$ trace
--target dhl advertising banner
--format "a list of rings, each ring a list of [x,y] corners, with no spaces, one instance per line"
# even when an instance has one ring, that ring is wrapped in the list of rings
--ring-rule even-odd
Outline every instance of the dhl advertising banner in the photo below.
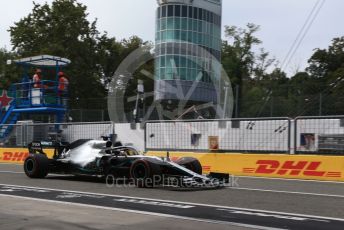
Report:
[[[170,156],[172,160],[187,156],[199,159],[203,167],[205,173],[210,172],[231,173],[229,174],[240,176],[255,176],[281,178],[318,180],[339,181],[344,181],[344,156],[326,156],[304,155],[289,155],[267,154],[232,154],[210,153],[192,153],[170,152]],[[166,156],[166,152],[148,152],[147,155],[158,156]]]
[[[0,148],[0,163],[20,164],[23,164],[24,161],[29,154],[28,149],[24,148]],[[44,151],[50,159],[51,157],[52,159],[54,152],[54,150],[52,149],[45,149]]]

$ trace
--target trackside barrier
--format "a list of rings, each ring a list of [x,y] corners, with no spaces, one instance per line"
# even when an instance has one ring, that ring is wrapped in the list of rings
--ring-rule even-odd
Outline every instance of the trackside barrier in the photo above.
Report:
[[[241,119],[219,120],[202,120],[170,121],[148,121],[145,125],[145,151],[175,151],[198,152],[206,152],[210,151],[221,152],[239,152],[243,153],[250,152],[258,153],[260,152],[265,153],[269,152],[274,153],[290,153],[291,145],[291,119],[287,118],[259,118],[255,119]]]
[[[26,148],[0,148],[0,163],[17,164],[23,164],[24,161],[29,154],[28,149]],[[45,149],[44,151],[47,155],[48,158],[52,158],[54,153],[54,150],[52,149]]]
[[[175,152],[169,152],[170,158],[173,160],[183,157],[194,157],[200,160],[204,173],[212,172],[227,173],[238,176],[270,177],[275,178],[301,179],[312,180],[335,181],[344,181],[344,156],[320,156],[310,155],[260,154],[245,154],[233,153],[229,154],[213,153],[176,152]],[[147,155],[163,157],[166,157],[167,152],[149,151]]]
[[[7,124],[5,125],[0,125],[0,146],[5,148],[10,147],[16,147],[18,148],[25,147],[34,140],[38,140],[64,142],[68,142],[70,143],[79,139],[100,139],[101,136],[108,136],[114,133],[114,123],[110,122],[68,123],[34,123],[31,121],[21,121],[14,125]]]
[[[295,145],[295,153],[300,154],[311,154],[334,155],[344,155],[344,116],[326,116],[324,117],[299,117],[295,119],[294,141]]]

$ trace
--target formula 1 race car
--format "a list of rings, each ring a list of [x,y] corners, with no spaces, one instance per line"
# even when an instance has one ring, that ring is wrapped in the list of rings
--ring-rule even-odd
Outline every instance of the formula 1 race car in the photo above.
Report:
[[[112,142],[105,139],[104,141],[94,140],[78,140],[70,144],[65,144],[50,142],[36,141],[29,144],[29,154],[24,163],[24,170],[26,175],[31,178],[44,178],[50,173],[56,174],[79,175],[102,176],[108,178],[129,180],[139,187],[171,186],[176,187],[222,187],[228,180],[229,174],[211,173],[207,176],[202,175],[202,167],[200,163],[197,159],[188,157],[179,159],[174,162],[169,159],[169,155],[163,158],[142,155],[134,148],[126,146],[114,146]],[[44,151],[46,147],[54,149],[53,159],[49,159]]]

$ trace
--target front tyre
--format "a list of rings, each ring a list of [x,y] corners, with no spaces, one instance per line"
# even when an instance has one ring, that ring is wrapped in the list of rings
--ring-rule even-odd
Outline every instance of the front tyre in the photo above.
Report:
[[[141,159],[134,161],[130,169],[130,176],[134,182],[137,187],[145,188],[149,187],[153,187],[158,184],[161,183],[161,170],[160,166],[154,163]]]
[[[202,175],[202,168],[201,164],[198,159],[190,157],[184,157],[179,159],[174,163],[176,163],[196,173],[200,175]]]
[[[44,178],[48,175],[49,169],[49,160],[45,155],[41,154],[30,154],[26,159],[24,162],[24,171],[27,176],[31,178]]]

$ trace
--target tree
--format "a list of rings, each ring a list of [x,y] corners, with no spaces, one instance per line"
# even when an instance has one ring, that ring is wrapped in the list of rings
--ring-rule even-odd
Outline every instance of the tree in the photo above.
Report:
[[[241,86],[244,79],[250,77],[252,73],[252,69],[255,59],[255,55],[252,49],[256,45],[261,44],[261,41],[253,35],[259,30],[259,26],[252,24],[248,24],[246,29],[242,29],[235,26],[225,26],[225,36],[228,40],[223,41],[222,52],[222,63],[227,73],[231,78],[232,83]]]
[[[309,66],[307,69],[311,76],[318,79],[316,88],[317,94],[322,94],[323,105],[325,106],[326,110],[323,111],[328,114],[344,114],[344,101],[343,103],[344,96],[343,91],[344,93],[344,36],[332,40],[332,44],[326,49],[317,49],[309,60]]]
[[[12,65],[7,65],[7,60],[11,60],[16,59],[17,55],[15,53],[11,52],[8,51],[4,49],[0,49],[0,89],[8,89],[11,83],[20,80],[20,75],[19,70]]]
[[[260,49],[260,53],[258,55],[254,50],[255,46],[259,45],[263,42],[254,35],[261,28],[255,24],[249,23],[245,29],[239,28],[235,26],[225,26],[225,36],[228,40],[223,41],[222,48],[222,65],[229,76],[233,85],[239,89],[238,107],[239,115],[242,108],[245,108],[249,113],[241,114],[245,116],[252,113],[255,109],[250,106],[251,96],[256,100],[257,97],[263,98],[267,96],[263,89],[258,89],[255,82],[261,80],[266,72],[267,68],[275,61],[269,58],[269,53],[262,49]],[[243,103],[248,103],[247,105],[243,105]],[[256,76],[257,79],[253,80]]]
[[[66,72],[70,79],[70,87],[71,105],[78,103],[82,106],[87,106],[89,98],[105,97],[106,93],[105,89],[101,81],[101,73],[99,69],[97,44],[99,35],[96,25],[96,20],[90,23],[87,18],[87,7],[79,3],[75,0],[56,0],[50,5],[46,3],[42,5],[34,3],[34,7],[31,13],[17,22],[10,29],[11,41],[14,49],[21,57],[43,54],[55,55],[65,57],[70,59],[72,63]]]
[[[144,42],[142,39],[137,36],[133,36],[128,39],[123,39],[122,41],[118,41],[114,38],[108,38],[106,34],[99,38],[98,46],[98,50],[99,62],[101,64],[102,70],[103,81],[107,88],[109,83],[113,80],[113,76],[116,70],[122,61],[131,53],[135,50],[143,46],[148,45],[148,42]],[[151,47],[153,46],[148,46]]]
[[[130,54],[136,50],[142,47],[145,53],[150,54],[150,50],[153,46],[149,43],[144,41],[140,38],[136,36],[133,36],[128,39],[124,39],[118,42],[115,38],[109,38],[106,36],[102,36],[99,40],[99,53],[101,66],[102,68],[103,81],[107,89],[112,86],[110,84],[114,79],[114,75],[122,61]],[[132,114],[136,104],[137,88],[138,82],[139,80],[143,81],[144,87],[146,92],[153,92],[154,88],[154,80],[141,73],[142,68],[143,69],[151,73],[155,72],[154,71],[154,65],[153,60],[151,62],[145,63],[136,71],[133,73],[120,74],[123,78],[123,83],[122,87],[116,89],[117,91],[118,94],[115,100],[123,100],[124,111],[128,116],[129,121]],[[150,105],[152,101],[150,97],[145,99],[146,105]],[[120,94],[118,91],[122,91]]]
[[[329,47],[328,49],[317,49],[309,60],[309,66],[306,70],[311,73],[313,76],[318,77],[327,77],[332,74],[336,71],[341,68],[344,68],[344,36],[342,37],[333,39],[332,43]]]

